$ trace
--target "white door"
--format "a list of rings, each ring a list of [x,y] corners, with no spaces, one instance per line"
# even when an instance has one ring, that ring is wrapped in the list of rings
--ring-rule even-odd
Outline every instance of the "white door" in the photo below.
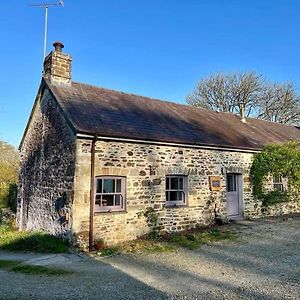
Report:
[[[228,217],[238,217],[242,215],[242,207],[241,202],[242,196],[241,197],[242,186],[241,188],[242,180],[242,175],[240,174],[229,173],[228,175],[227,173],[227,213]]]

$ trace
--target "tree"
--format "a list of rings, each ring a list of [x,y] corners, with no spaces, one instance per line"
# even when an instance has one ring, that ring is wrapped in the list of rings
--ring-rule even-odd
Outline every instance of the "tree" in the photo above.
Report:
[[[208,79],[202,79],[198,84],[193,92],[187,97],[187,101],[190,105],[211,109],[217,111],[236,113],[242,118],[246,116],[250,116],[256,104],[256,102],[261,91],[261,85],[260,80],[261,76],[253,72],[248,73],[228,74],[218,74],[210,76]]]
[[[18,175],[18,170],[19,160],[18,151],[14,147],[3,141],[0,141],[0,207],[5,207],[10,205],[15,206],[14,202],[16,186]]]
[[[263,90],[260,100],[258,104],[258,112],[257,117],[261,119],[282,123],[296,125],[300,125],[300,100],[299,95],[297,95],[294,88],[292,84],[279,84],[267,85]]]
[[[218,74],[210,76],[209,78],[200,80],[193,92],[187,98],[187,102],[194,106],[206,108],[219,111],[235,113],[242,118],[250,116],[266,120],[288,124],[300,125],[300,97],[295,91],[294,87],[291,83],[283,84],[264,83],[262,76],[252,72],[246,73]]]

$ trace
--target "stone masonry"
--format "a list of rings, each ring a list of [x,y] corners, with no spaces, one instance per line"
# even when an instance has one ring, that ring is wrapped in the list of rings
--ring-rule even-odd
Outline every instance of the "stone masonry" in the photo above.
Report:
[[[44,64],[44,77],[48,79],[54,84],[71,84],[71,65],[72,59],[70,55],[62,52],[63,44],[59,42],[55,42],[53,45],[55,48],[55,50],[50,52],[48,55],[45,59]]]
[[[40,95],[35,107],[25,138],[22,145],[20,156],[20,168],[18,198],[18,209],[17,220],[21,229],[32,230],[45,230],[53,234],[64,236],[71,239],[72,235],[71,230],[71,206],[73,194],[73,184],[75,165],[75,136],[66,122],[57,103],[53,98],[48,89],[45,89],[44,95]]]
[[[111,245],[134,239],[149,232],[152,228],[144,214],[148,207],[153,208],[158,218],[158,225],[162,232],[180,231],[193,228],[199,225],[205,225],[213,223],[216,217],[226,217],[226,173],[241,173],[243,177],[243,201],[245,217],[259,217],[265,215],[273,215],[291,212],[300,212],[299,203],[282,204],[270,210],[262,208],[260,203],[253,199],[249,175],[252,158],[252,154],[238,152],[152,145],[128,143],[97,141],[96,146],[96,153],[95,176],[107,175],[126,176],[126,212],[107,212],[95,213],[94,220],[94,239],[103,238],[107,244]],[[73,222],[73,230],[79,240],[87,242],[89,225],[89,217],[91,140],[77,140],[77,147],[75,180],[74,189]],[[188,202],[187,206],[165,207],[165,175],[188,175]],[[213,175],[221,176],[222,184],[222,191],[209,191],[209,177]]]

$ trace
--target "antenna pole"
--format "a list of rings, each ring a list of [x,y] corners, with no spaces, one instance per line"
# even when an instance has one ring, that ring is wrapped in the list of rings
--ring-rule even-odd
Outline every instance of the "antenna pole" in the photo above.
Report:
[[[43,61],[45,60],[46,54],[46,49],[47,37],[47,33],[48,17],[48,6],[45,6],[45,21],[44,36],[44,42],[43,57]]]
[[[32,4],[29,6],[34,7],[45,8],[45,16],[44,41],[43,58],[43,62],[44,62],[46,55],[47,38],[48,20],[48,8],[54,6],[64,6],[64,1],[60,1],[57,3],[46,3]]]

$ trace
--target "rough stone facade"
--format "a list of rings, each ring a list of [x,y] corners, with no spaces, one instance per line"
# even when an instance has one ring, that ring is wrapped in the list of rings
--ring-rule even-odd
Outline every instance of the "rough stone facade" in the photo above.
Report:
[[[151,230],[151,224],[144,213],[148,207],[153,208],[158,219],[158,225],[162,232],[180,231],[196,227],[198,225],[206,225],[214,222],[216,217],[227,217],[226,199],[226,173],[239,173],[243,175],[243,208],[245,217],[259,217],[265,215],[273,215],[300,211],[299,203],[292,203],[279,205],[270,209],[262,208],[260,202],[254,201],[251,188],[249,174],[253,154],[239,152],[151,145],[129,143],[97,141],[96,148],[95,176],[111,175],[118,176],[126,176],[126,210],[122,212],[108,212],[94,213],[94,239],[103,238],[106,243],[111,245],[130,240],[147,233]],[[88,140],[77,140],[77,146],[73,212],[73,230],[79,240],[87,242],[89,226],[89,210],[91,159],[91,148],[92,142]],[[188,202],[186,206],[166,207],[165,202],[165,175],[188,175]],[[222,191],[210,191],[209,182],[209,176],[221,176]]]
[[[45,230],[51,233],[71,238],[71,206],[73,195],[73,185],[75,166],[75,156],[76,138],[63,116],[61,109],[47,88],[43,93],[37,101],[24,139],[22,144],[20,156],[20,168],[18,198],[18,208],[17,221],[22,229],[31,230]]]

